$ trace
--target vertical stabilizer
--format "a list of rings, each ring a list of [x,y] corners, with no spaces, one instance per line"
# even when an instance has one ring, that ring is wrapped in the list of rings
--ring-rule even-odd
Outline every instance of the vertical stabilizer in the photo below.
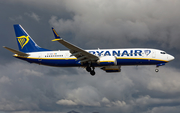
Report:
[[[48,51],[50,50],[44,49],[42,48],[37,45],[29,35],[23,28],[20,24],[16,24],[18,25],[14,25],[14,28],[15,32],[18,45],[19,49],[21,52],[26,52],[24,53],[29,52],[33,52],[44,51]]]

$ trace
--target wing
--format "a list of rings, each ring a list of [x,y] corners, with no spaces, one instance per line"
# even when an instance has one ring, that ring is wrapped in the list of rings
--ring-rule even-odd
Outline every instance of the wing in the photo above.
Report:
[[[57,41],[69,49],[69,50],[72,55],[70,56],[74,56],[78,59],[76,60],[80,60],[82,62],[80,63],[92,62],[96,62],[99,58],[99,57],[92,54],[82,49],[81,48],[74,45],[66,41],[61,38],[60,37],[54,29],[53,27],[52,29],[55,36],[55,39],[51,41]]]
[[[29,56],[29,54],[24,53],[10,48],[3,46],[4,48],[14,53],[15,54],[22,56]]]

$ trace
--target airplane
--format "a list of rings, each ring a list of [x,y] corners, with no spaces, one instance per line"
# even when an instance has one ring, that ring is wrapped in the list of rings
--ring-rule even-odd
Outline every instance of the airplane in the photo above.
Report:
[[[158,66],[162,66],[171,61],[175,59],[172,55],[168,54],[164,51],[156,49],[146,48],[135,48],[113,49],[101,49],[85,50],[75,45],[74,45],[63,39],[58,35],[54,28],[52,28],[53,33],[55,37],[56,38],[51,41],[57,41],[69,49],[70,50],[62,50],[54,51],[47,49],[42,48],[35,43],[35,42],[19,23],[18,24],[14,25],[14,28],[18,45],[20,51],[3,46],[5,48],[10,51],[14,53],[14,57],[19,59],[24,60],[30,63],[35,63],[41,65],[60,67],[82,67],[93,76],[95,75],[95,67],[98,67],[108,73],[113,72],[121,72],[121,66],[146,65],[156,65],[155,73],[159,71]]]

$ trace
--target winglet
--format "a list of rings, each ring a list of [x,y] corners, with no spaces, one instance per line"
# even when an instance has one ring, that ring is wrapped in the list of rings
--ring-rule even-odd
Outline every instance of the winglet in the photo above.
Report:
[[[51,41],[56,41],[61,40],[61,38],[57,33],[53,27],[52,28],[53,32],[55,37],[56,38]]]

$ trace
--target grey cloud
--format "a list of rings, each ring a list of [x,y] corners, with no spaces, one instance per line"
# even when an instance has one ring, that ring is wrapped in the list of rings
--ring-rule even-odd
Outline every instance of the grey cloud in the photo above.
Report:
[[[179,46],[177,43],[179,39],[179,18],[180,18],[177,5],[180,2],[176,1],[171,2],[167,0],[163,1],[154,0],[150,2],[146,1],[118,1],[109,3],[108,1],[90,2],[84,2],[81,6],[82,1],[67,1],[65,2],[67,9],[75,14],[72,20],[64,20],[63,18],[57,19],[59,18],[53,16],[50,21],[50,25],[56,26],[59,32],[72,32],[75,36],[75,41],[80,38],[83,41],[89,42],[88,45],[89,46],[93,44],[97,46],[98,44],[95,42],[90,42],[95,39],[98,43],[102,39],[106,41],[112,41],[113,45],[115,43],[116,46],[120,44],[121,45],[128,44],[129,41],[133,40],[146,41],[153,40],[157,41],[163,47],[178,48],[179,50]],[[102,42],[104,43],[109,46],[107,42]],[[92,40],[87,40],[91,38]]]
[[[161,106],[163,107],[156,107],[151,110],[150,110],[147,112],[144,113],[159,113],[157,112],[170,113],[168,112],[178,113],[180,110],[180,106],[174,107],[169,107],[165,106],[167,107]]]
[[[40,17],[36,14],[33,12],[32,13],[28,14],[30,13],[26,13],[24,14],[39,22],[40,21]]]
[[[16,17],[10,17],[9,19],[13,21],[20,20],[22,20],[24,18],[20,15]]]
[[[1,94],[0,98],[2,107],[1,106],[1,110],[8,111],[13,111],[26,109],[33,110],[46,110],[46,106],[50,105],[52,112],[54,108],[58,111],[63,111],[60,106],[65,106],[67,105],[71,108],[76,108],[78,106],[94,107],[94,109],[99,109],[99,111],[103,111],[102,109],[112,110],[115,112],[121,111],[125,112],[129,112],[137,110],[138,106],[142,107],[137,111],[145,111],[150,108],[157,107],[156,105],[172,106],[177,104],[180,102],[179,97],[179,89],[177,88],[173,89],[169,91],[168,87],[171,87],[172,83],[178,87],[178,81],[174,81],[174,77],[178,79],[179,74],[177,70],[170,74],[174,76],[168,78],[170,69],[165,67],[164,66],[156,76],[153,67],[139,67],[138,69],[130,67],[123,68],[122,73],[112,74],[103,74],[106,73],[98,70],[100,69],[96,69],[97,73],[97,76],[93,77],[89,75],[86,71],[81,69],[77,69],[77,75],[72,76],[65,72],[59,74],[59,76],[46,76],[46,74],[51,68],[39,65],[16,62],[4,66],[1,65],[0,85],[1,84],[0,90]],[[164,81],[168,81],[164,85],[164,90],[160,87],[153,87],[154,84],[161,83],[158,79],[164,77]],[[168,96],[165,97],[155,97],[154,93],[158,93],[163,94]],[[59,68],[55,68],[60,71],[65,69]],[[137,93],[140,96],[132,96]],[[150,73],[147,76],[142,74]],[[146,90],[147,94],[142,91]],[[177,94],[176,98],[173,94]],[[11,68],[11,71],[6,71]],[[153,85],[150,85],[153,80]]]
[[[67,106],[71,105],[69,106],[76,105],[78,104],[74,102],[75,101],[64,99],[62,99],[58,101],[55,103],[62,105],[69,105]]]

